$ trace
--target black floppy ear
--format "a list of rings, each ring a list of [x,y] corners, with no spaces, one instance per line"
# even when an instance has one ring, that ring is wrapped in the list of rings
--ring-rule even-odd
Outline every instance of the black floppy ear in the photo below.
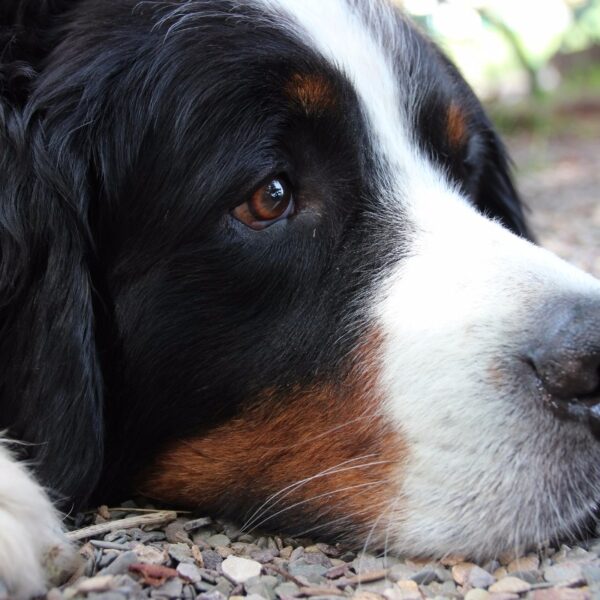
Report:
[[[59,501],[83,503],[92,491],[100,471],[103,446],[102,410],[102,385],[95,342],[93,292],[88,262],[92,248],[86,220],[88,197],[85,161],[73,153],[54,157],[40,120],[32,116],[26,121],[21,112],[0,101],[0,430],[5,430],[9,438],[27,442],[21,447],[31,460],[41,482],[55,492]]]
[[[499,137],[490,126],[485,135],[485,154],[483,167],[480,173],[475,198],[475,202],[482,212],[499,219],[508,228],[515,233],[525,238],[533,241],[533,236],[529,228],[525,214],[525,208],[512,180],[511,166],[505,146]]]

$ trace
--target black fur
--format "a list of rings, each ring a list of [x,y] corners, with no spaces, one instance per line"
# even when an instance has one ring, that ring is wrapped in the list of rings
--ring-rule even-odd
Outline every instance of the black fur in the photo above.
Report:
[[[390,261],[400,260],[410,240],[410,229],[389,231],[378,219],[378,190],[365,122],[351,86],[310,48],[251,6],[225,1],[147,3],[130,0],[14,1],[3,4],[0,58],[0,308],[0,425],[14,438],[28,442],[27,456],[34,460],[42,483],[81,506],[95,489],[99,500],[128,493],[133,474],[169,439],[208,428],[236,413],[237,407],[267,387],[284,392],[289,386],[335,376],[366,325],[359,300],[374,282],[374,274]],[[416,55],[427,55],[428,67],[410,75],[425,79],[423,89],[444,91],[429,96],[418,119],[421,141],[471,194],[475,205],[522,235],[528,235],[521,206],[510,180],[505,154],[481,108],[455,70],[419,34],[409,34]],[[228,216],[269,175],[283,172],[290,176],[301,209],[296,216],[256,234]],[[297,72],[323,75],[335,89],[336,109],[308,116],[285,96],[285,84]],[[468,159],[443,146],[435,119],[446,107],[452,89],[469,108],[472,137]],[[177,7],[190,17],[179,24],[172,12]]]

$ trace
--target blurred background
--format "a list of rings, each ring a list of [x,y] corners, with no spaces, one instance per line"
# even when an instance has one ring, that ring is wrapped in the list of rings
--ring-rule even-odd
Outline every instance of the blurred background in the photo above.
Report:
[[[396,0],[454,60],[466,78],[484,101],[493,119],[503,134],[514,160],[517,179],[526,203],[531,207],[531,219],[540,243],[600,277],[600,0]]]

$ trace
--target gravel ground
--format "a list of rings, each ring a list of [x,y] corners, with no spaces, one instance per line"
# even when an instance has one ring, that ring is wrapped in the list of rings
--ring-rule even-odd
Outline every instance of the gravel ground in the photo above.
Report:
[[[235,525],[200,515],[152,512],[154,507],[141,507],[131,502],[115,509],[100,507],[96,513],[77,516],[73,530],[98,523],[105,530],[72,534],[81,540],[81,566],[68,582],[48,593],[47,600],[86,598],[96,600],[123,600],[131,598],[184,598],[210,600],[246,596],[254,600],[355,597],[364,600],[415,600],[427,598],[456,598],[502,600],[525,598],[539,600],[600,598],[600,536],[572,546],[549,547],[521,557],[504,556],[486,564],[475,565],[455,557],[439,562],[422,562],[362,554],[341,547],[258,532],[243,535]],[[600,276],[600,204],[597,200],[600,187],[600,144],[593,140],[562,138],[550,143],[525,137],[508,141],[519,168],[522,192],[533,212],[532,223],[541,243],[574,263]],[[154,525],[140,525],[139,518],[154,521]],[[133,517],[134,524],[121,521]]]

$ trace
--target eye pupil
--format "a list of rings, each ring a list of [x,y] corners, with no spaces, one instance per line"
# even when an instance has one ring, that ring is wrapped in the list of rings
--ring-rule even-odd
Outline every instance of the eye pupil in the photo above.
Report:
[[[253,229],[263,229],[276,222],[285,219],[293,213],[294,205],[291,186],[284,176],[279,176],[271,179],[255,190],[251,198],[238,206],[232,212],[233,217]]]

